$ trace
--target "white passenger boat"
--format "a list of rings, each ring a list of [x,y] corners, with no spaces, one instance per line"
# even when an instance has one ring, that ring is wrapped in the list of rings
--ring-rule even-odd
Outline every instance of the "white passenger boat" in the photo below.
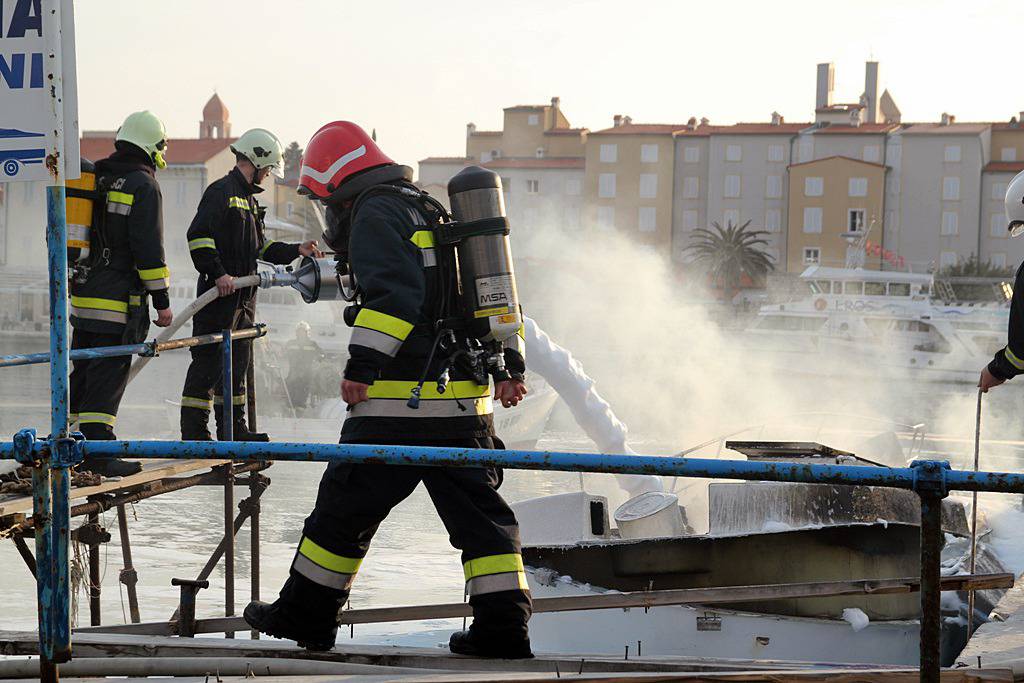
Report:
[[[973,382],[994,353],[1005,345],[1008,314],[1008,295],[998,302],[969,304],[950,302],[952,292],[937,292],[933,275],[811,266],[799,276],[807,286],[807,295],[796,301],[762,306],[755,320],[744,333],[744,343],[774,366],[815,374],[908,373],[916,380]]]

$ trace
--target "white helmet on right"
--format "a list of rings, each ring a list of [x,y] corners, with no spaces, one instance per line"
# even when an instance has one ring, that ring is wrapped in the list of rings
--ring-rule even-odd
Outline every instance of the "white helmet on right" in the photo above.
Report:
[[[1009,232],[1012,237],[1014,237],[1024,234],[1024,170],[1013,178],[1008,187],[1005,199],[1005,206]]]

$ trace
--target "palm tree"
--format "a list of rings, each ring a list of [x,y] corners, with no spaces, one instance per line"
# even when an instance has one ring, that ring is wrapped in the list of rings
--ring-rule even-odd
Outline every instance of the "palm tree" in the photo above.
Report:
[[[722,287],[732,297],[738,292],[744,275],[755,281],[760,281],[775,268],[772,258],[761,247],[769,243],[763,236],[770,234],[765,231],[748,229],[752,221],[747,221],[737,227],[730,221],[724,229],[717,221],[712,223],[712,229],[699,228],[692,231],[693,242],[684,248],[709,275],[712,283]]]

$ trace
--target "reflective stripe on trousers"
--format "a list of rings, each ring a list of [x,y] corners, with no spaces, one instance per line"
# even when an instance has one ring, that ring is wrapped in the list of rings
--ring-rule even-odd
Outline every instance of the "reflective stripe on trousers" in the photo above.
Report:
[[[241,406],[246,404],[246,394],[239,395],[234,395],[232,398],[232,404],[237,406]],[[215,395],[212,402],[216,405],[224,405],[224,400],[223,396],[219,395]]]
[[[333,553],[323,548],[307,537],[303,537],[300,543],[292,566],[293,570],[310,580],[321,585],[338,590],[349,590],[361,563],[363,558],[351,558]]]
[[[212,410],[214,401],[210,399],[182,396],[180,403],[182,407],[194,408],[208,411]]]
[[[464,574],[466,579],[467,593],[471,596],[513,590],[529,591],[521,555],[517,553],[500,554],[472,559],[464,563]]]
[[[116,421],[116,416],[108,413],[92,412],[81,412],[77,414],[77,419],[80,424],[103,424],[114,428]]]

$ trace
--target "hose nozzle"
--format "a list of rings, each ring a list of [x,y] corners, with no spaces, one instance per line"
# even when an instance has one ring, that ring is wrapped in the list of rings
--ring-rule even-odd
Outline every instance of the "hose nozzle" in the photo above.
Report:
[[[411,409],[415,410],[419,408],[422,385],[418,385],[412,389],[410,397],[407,402],[407,406]]]

